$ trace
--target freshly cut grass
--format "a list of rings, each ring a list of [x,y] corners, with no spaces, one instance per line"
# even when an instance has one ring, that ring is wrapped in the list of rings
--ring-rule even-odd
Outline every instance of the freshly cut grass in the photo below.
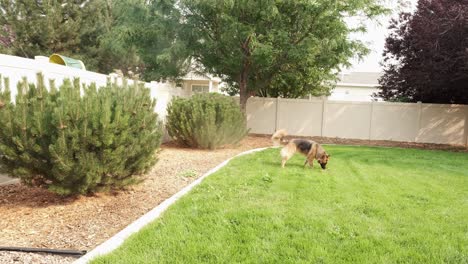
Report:
[[[118,249],[106,256],[97,259],[92,263],[468,263],[468,154],[421,150],[338,146],[326,146],[327,151],[332,154],[328,171],[322,172],[318,165],[313,169],[303,167],[303,157],[297,155],[287,163],[285,170],[280,168],[279,149],[272,149],[234,159],[224,168],[207,178],[204,182],[166,211],[162,217],[131,237]]]

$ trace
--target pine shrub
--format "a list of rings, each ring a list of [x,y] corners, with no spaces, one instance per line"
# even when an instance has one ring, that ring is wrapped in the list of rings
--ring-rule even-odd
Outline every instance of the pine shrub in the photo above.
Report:
[[[224,145],[237,143],[247,135],[246,120],[239,107],[232,98],[218,94],[211,93],[207,94],[199,94],[195,95],[190,98],[174,98],[169,105],[167,109],[167,113],[166,128],[168,133],[173,139],[182,144],[190,147],[208,149],[214,149]]]
[[[139,175],[151,168],[156,162],[156,150],[159,148],[162,136],[162,127],[154,110],[155,102],[150,96],[150,90],[137,84],[131,86],[125,85],[121,87],[111,83],[98,89],[95,85],[81,86],[79,80],[65,80],[58,90],[51,82],[50,90],[46,89],[42,76],[38,75],[37,85],[29,84],[25,79],[17,85],[18,91],[15,102],[12,102],[8,85],[0,88],[0,123],[2,127],[0,131],[0,168],[10,175],[19,178],[28,185],[44,187],[60,195],[83,194],[120,188],[139,181]]]

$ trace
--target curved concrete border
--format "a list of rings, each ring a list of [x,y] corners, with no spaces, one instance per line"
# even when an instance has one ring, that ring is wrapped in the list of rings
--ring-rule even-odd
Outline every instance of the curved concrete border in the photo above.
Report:
[[[83,256],[72,263],[75,264],[85,264],[97,257],[109,253],[118,247],[132,234],[137,232],[145,226],[159,217],[169,206],[173,204],[184,195],[194,188],[195,186],[199,184],[208,176],[214,173],[229,163],[233,159],[240,156],[269,149],[270,147],[259,148],[246,151],[226,160],[214,168],[210,170],[202,176],[169,198],[164,201],[153,209],[129,225],[118,233]]]
[[[13,178],[11,178],[5,175],[1,174],[0,175],[0,186],[14,184],[19,182],[19,179]]]

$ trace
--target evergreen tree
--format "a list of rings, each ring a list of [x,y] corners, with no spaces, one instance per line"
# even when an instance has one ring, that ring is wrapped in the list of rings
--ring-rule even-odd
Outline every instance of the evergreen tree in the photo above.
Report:
[[[31,58],[44,52],[48,54],[53,52],[62,53],[72,53],[78,50],[80,42],[80,34],[82,22],[82,5],[86,2],[85,0],[79,1],[63,0],[65,1],[48,1],[26,0],[19,1],[1,0],[0,7],[3,11],[4,15],[0,18],[0,25],[7,25],[12,29],[16,36],[16,40],[13,44],[14,49],[13,54],[21,56]]]
[[[140,47],[140,53],[134,42],[135,36],[140,34],[143,29],[147,27],[147,21],[150,16],[150,12],[145,0],[126,0],[111,2],[110,8],[112,17],[108,26],[109,32],[99,37],[99,45],[97,57],[98,63],[98,67],[101,72],[110,72],[116,69],[121,70],[127,76],[130,71],[141,76],[149,82],[155,79],[145,78],[145,64],[141,58],[144,54]],[[155,43],[157,40],[153,40]]]
[[[178,25],[177,22],[178,16],[171,16],[172,12],[178,12],[173,9],[172,1],[163,1],[155,3],[157,1],[133,0],[117,1],[112,8],[114,18],[111,31],[109,34],[104,35],[101,39],[102,48],[106,57],[101,61],[108,65],[112,65],[114,60],[117,64],[131,66],[124,69],[120,68],[124,73],[130,70],[141,75],[144,80],[150,81],[164,79],[168,79],[177,80],[188,72],[191,66],[186,47],[187,42],[176,35]],[[111,56],[106,56],[106,54],[114,54]]]
[[[143,173],[152,167],[156,161],[155,151],[160,145],[162,134],[161,126],[154,111],[155,101],[151,99],[150,90],[139,85],[119,87],[113,84],[97,89],[94,85],[82,87],[77,79],[73,82],[67,81],[57,90],[53,88],[49,91],[45,88],[41,74],[36,85],[28,85],[26,80],[18,84],[18,93],[15,104],[11,103],[9,89],[0,90],[0,122],[4,127],[0,132],[0,167],[13,177],[18,177],[26,184],[45,187],[54,192],[65,195],[72,194],[84,194],[112,188],[119,188],[138,181],[135,175]]]
[[[238,106],[232,98],[220,94],[212,93],[207,94],[199,94],[195,95],[190,98],[174,98],[168,106],[167,111],[166,129],[172,138],[181,144],[192,147],[214,149],[224,145],[237,143],[247,135],[248,131],[245,118]]]

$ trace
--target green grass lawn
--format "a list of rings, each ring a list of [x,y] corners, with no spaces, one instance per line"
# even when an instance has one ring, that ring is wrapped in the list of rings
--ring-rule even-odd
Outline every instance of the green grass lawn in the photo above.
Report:
[[[288,162],[285,169],[280,168],[279,149],[272,149],[234,159],[225,167],[209,177],[165,212],[161,218],[131,237],[118,249],[109,255],[97,259],[92,263],[468,263],[468,154],[421,150],[339,146],[326,146],[327,151],[332,154],[327,171],[322,172],[318,165],[313,169],[304,169],[302,156],[297,155]]]

